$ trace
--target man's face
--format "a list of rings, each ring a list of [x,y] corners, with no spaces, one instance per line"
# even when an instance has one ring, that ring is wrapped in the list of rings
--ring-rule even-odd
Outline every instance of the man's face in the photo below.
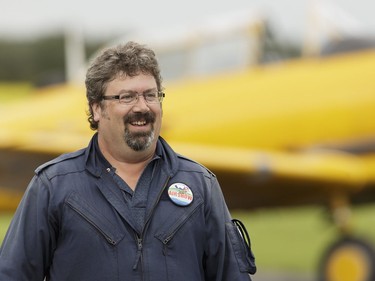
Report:
[[[146,102],[142,96],[138,96],[136,103],[131,105],[119,103],[119,99],[103,100],[101,105],[94,105],[94,119],[99,122],[99,126],[98,130],[99,134],[108,145],[120,145],[124,143],[133,150],[138,151],[143,151],[155,144],[160,133],[161,126],[162,112],[161,103],[156,103],[150,104]],[[119,95],[123,93],[136,93],[140,94],[152,91],[157,91],[157,85],[153,75],[140,74],[132,77],[123,75],[117,77],[107,84],[107,88],[104,96],[110,96]]]

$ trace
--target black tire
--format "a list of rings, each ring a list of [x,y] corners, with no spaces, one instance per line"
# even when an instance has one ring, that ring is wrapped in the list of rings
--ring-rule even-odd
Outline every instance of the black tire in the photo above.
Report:
[[[375,252],[373,246],[368,242],[362,239],[351,237],[344,237],[332,244],[324,253],[319,266],[319,281],[375,281]]]

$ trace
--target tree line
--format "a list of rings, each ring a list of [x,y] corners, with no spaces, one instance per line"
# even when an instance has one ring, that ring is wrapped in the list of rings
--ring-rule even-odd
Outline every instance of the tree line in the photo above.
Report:
[[[64,34],[56,35],[43,37],[33,40],[0,40],[0,81],[15,82],[29,82],[37,86],[41,86],[66,81],[65,72],[65,41]],[[85,50],[87,57],[91,56],[104,42],[92,42],[90,43],[85,43]]]
[[[36,86],[42,86],[66,81],[65,66],[65,38],[64,34],[57,34],[31,40],[0,40],[0,81],[15,82],[28,82]],[[263,40],[261,63],[268,63],[293,57],[297,57],[301,55],[300,47],[290,42],[281,41],[275,37],[270,28],[267,27]],[[96,41],[85,42],[86,60],[106,42],[98,40]]]

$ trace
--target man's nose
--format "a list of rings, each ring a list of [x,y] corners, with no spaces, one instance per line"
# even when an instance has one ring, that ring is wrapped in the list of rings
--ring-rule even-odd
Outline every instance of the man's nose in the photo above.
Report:
[[[149,107],[143,95],[144,94],[138,94],[137,97],[135,104],[133,106],[133,110],[136,111],[149,111]]]

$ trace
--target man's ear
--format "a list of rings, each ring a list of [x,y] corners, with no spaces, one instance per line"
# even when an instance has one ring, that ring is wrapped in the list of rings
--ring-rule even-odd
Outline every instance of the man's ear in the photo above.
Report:
[[[99,121],[101,114],[101,107],[99,103],[95,103],[92,105],[93,117],[94,121],[99,122]]]

